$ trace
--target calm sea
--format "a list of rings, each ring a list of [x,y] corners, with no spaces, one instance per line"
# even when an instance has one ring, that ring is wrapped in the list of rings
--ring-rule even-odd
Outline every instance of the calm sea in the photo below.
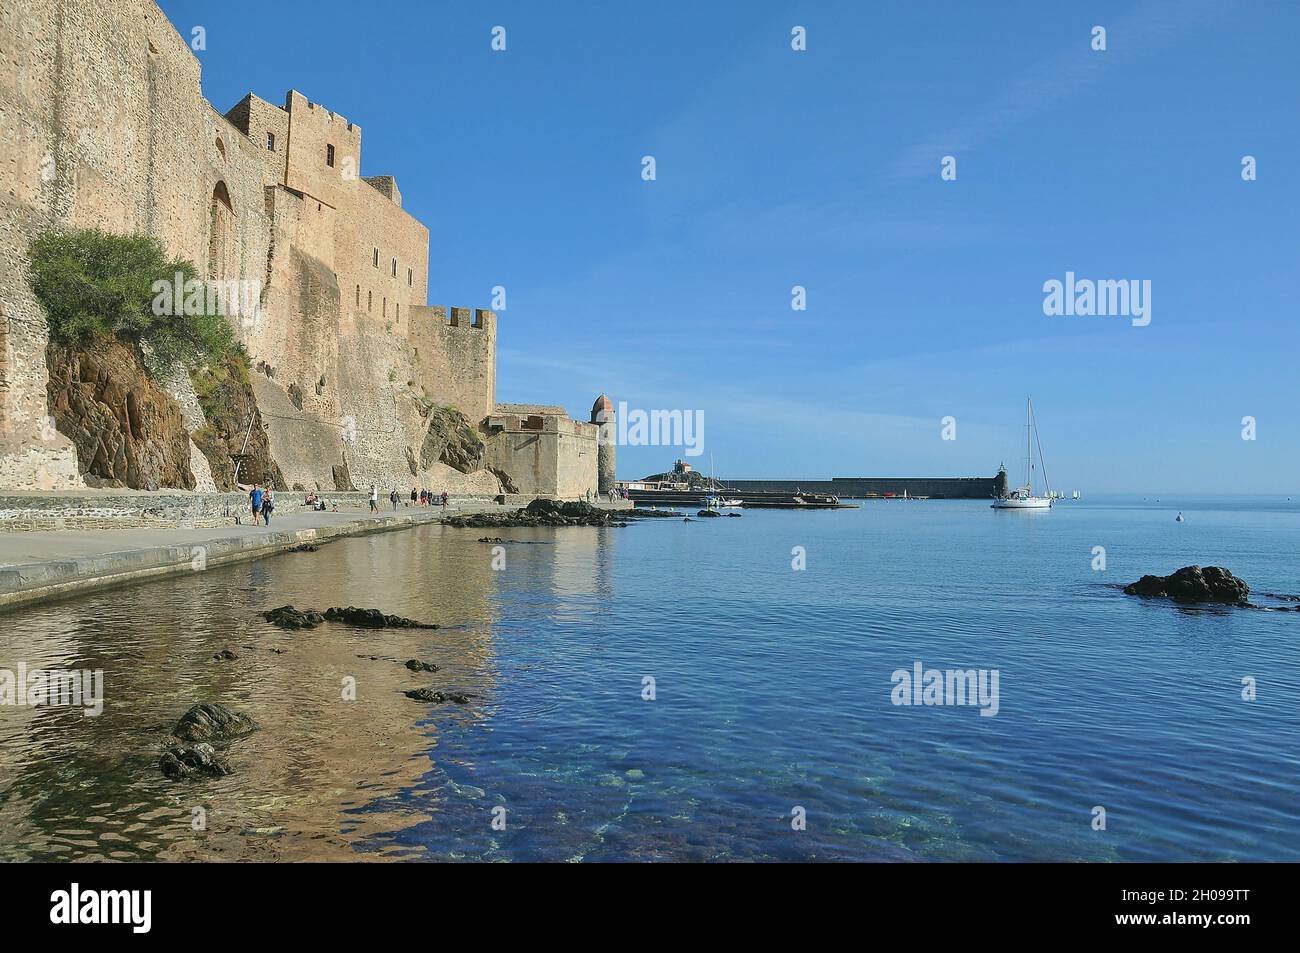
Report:
[[[499,571],[483,531],[431,527],[339,542],[305,552],[0,615],[0,664],[105,670],[106,711],[95,719],[67,709],[0,707],[0,858],[627,860],[827,859],[953,861],[1300,860],[1300,612],[1186,608],[1123,596],[1121,584],[1188,564],[1224,565],[1249,582],[1262,605],[1287,605],[1262,593],[1300,594],[1300,501],[1258,498],[1093,498],[1038,512],[996,512],[980,501],[873,501],[851,511],[746,512],[738,519],[645,522],[622,529],[512,530]],[[155,766],[165,730],[195,701],[216,700],[252,715],[263,727],[231,747],[232,777],[187,783],[164,780]],[[266,625],[255,613],[280,604],[371,606],[444,625],[440,631],[364,631],[333,624],[295,634]],[[895,705],[893,673],[927,669],[997,672],[996,715],[982,715],[980,705]],[[416,703],[401,692],[422,685],[472,693],[469,705]],[[437,663],[441,671],[414,675],[400,664],[410,657]]]

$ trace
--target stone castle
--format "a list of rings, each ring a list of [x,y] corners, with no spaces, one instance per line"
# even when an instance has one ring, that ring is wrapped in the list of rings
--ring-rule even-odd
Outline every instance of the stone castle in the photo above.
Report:
[[[46,321],[26,281],[29,241],[50,227],[90,227],[155,236],[209,279],[259,283],[258,309],[234,321],[253,368],[253,389],[270,453],[286,488],[333,489],[422,486],[472,494],[521,493],[573,498],[613,485],[613,446],[597,446],[608,398],[596,402],[590,422],[571,419],[559,406],[496,404],[497,315],[489,310],[429,306],[429,229],[402,208],[402,193],[391,175],[362,176],[362,127],[293,90],[280,106],[249,94],[223,115],[201,95],[199,60],[152,0],[6,0],[0,15],[0,399],[0,489],[57,489],[84,486],[88,463],[51,418]],[[449,459],[436,439],[440,408],[455,408],[472,424],[483,447],[469,460]],[[191,433],[205,423],[189,380],[166,383]],[[191,441],[193,487],[212,488],[212,475]]]

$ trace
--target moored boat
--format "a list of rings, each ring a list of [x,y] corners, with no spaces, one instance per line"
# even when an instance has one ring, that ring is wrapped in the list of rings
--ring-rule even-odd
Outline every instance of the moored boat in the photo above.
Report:
[[[1005,496],[994,500],[991,508],[1011,510],[1050,509],[1053,503],[1054,495],[1051,489],[1042,455],[1042,450],[1032,409],[1032,398],[1027,401],[1026,444],[1026,481],[1024,485],[1011,491]],[[1039,463],[1042,468],[1045,487],[1045,495],[1039,496],[1034,494],[1033,487],[1034,460],[1033,449],[1037,446]]]

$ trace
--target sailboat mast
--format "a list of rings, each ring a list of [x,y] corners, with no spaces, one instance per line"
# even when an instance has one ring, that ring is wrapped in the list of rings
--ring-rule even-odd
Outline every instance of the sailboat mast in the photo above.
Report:
[[[1037,444],[1040,461],[1040,466],[1043,470],[1047,496],[1051,498],[1050,480],[1047,473],[1041,445],[1041,438],[1036,427],[1036,421],[1033,421],[1033,427],[1034,437]]]
[[[1032,466],[1031,434],[1032,406],[1032,398],[1027,398],[1026,437],[1026,486],[1029,490],[1030,495],[1032,495],[1032,478],[1031,474]]]

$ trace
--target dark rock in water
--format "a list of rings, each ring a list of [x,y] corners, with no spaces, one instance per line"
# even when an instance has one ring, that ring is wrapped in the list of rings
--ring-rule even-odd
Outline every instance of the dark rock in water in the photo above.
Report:
[[[224,661],[236,660],[239,657],[231,651],[227,649],[214,654],[213,660]]]
[[[350,606],[346,607],[331,607],[325,611],[324,618],[331,621],[337,621],[365,628],[412,628],[435,629],[440,627],[436,624],[422,623],[408,618],[385,614],[375,608],[363,609]]]
[[[316,552],[319,550],[319,546],[315,544],[302,544],[292,548],[288,552]]]
[[[1224,567],[1212,567],[1186,566],[1167,576],[1145,575],[1138,581],[1125,587],[1126,594],[1148,597],[1166,597],[1182,603],[1217,603],[1243,605],[1247,603],[1250,590],[1248,585]]]
[[[562,501],[538,498],[532,501],[524,508],[506,512],[469,514],[449,517],[441,521],[446,525],[477,528],[566,526],[610,527],[626,525],[626,520],[639,518],[638,514],[630,510],[603,509],[585,501]]]
[[[191,746],[172,744],[165,749],[159,761],[159,767],[165,776],[174,780],[183,780],[198,777],[217,777],[231,774],[232,770],[228,762],[217,754],[211,744],[200,742]]]
[[[430,688],[422,688],[403,692],[407,697],[422,702],[442,703],[448,701],[458,704],[467,704],[471,696],[467,694],[453,691],[449,692],[438,691]]]
[[[265,611],[261,615],[267,621],[286,629],[295,629],[312,628],[324,621],[324,617],[314,609],[298,610],[291,604]]]
[[[706,509],[697,512],[697,517],[710,518],[714,518],[721,517],[722,514],[716,511]]]
[[[194,706],[181,717],[171,733],[179,739],[190,742],[218,742],[232,739],[256,730],[257,725],[250,717],[233,711],[219,704],[203,703]]]
[[[744,514],[736,513],[729,513],[725,515],[730,518],[739,518]]]
[[[428,672],[436,672],[440,668],[435,664],[414,659],[405,662],[405,667],[415,672],[423,671]]]
[[[478,539],[478,542],[482,543],[499,544],[506,542],[501,537],[483,537]]]

